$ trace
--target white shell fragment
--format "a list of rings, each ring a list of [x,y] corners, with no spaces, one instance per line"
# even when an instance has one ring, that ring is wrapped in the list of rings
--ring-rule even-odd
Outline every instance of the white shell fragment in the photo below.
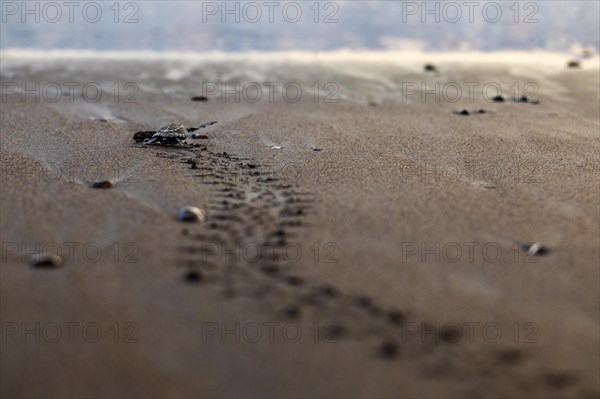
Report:
[[[522,245],[522,249],[528,252],[529,255],[534,256],[546,255],[550,253],[551,252],[549,248],[537,242],[533,242],[531,243],[527,243]]]
[[[32,267],[43,268],[51,268],[60,267],[62,264],[62,258],[55,254],[47,253],[43,252],[34,255],[30,257],[29,262]]]
[[[205,211],[196,207],[187,206],[180,209],[178,215],[179,220],[189,222],[196,222],[203,221],[206,215]]]
[[[535,255],[539,252],[542,247],[541,244],[537,243],[533,243],[529,246],[528,250],[528,254],[531,255]]]

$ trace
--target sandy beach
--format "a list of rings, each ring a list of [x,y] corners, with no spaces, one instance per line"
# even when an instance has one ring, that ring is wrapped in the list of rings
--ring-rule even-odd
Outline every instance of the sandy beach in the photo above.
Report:
[[[103,53],[2,52],[0,137],[2,258],[0,277],[2,337],[0,371],[1,397],[310,398],[578,398],[599,396],[600,248],[600,77],[597,57],[583,60],[580,68],[566,68],[568,56],[553,53],[325,54],[168,55]],[[173,121],[191,127],[210,121],[219,123],[196,131],[209,138],[188,139],[189,147],[147,146],[133,140],[136,131],[153,131]],[[31,267],[31,255],[40,252],[59,254],[63,263],[57,267]],[[178,220],[178,210],[187,205],[205,210],[205,220],[190,224]],[[110,180],[112,188],[91,188],[92,183]]]

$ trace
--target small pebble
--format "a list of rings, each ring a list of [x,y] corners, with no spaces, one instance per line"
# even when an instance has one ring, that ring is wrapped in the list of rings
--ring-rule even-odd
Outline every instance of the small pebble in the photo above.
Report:
[[[437,72],[437,69],[434,65],[430,64],[425,64],[424,67],[424,71],[429,72]]]
[[[500,95],[497,95],[491,99],[493,100],[491,101],[496,102],[503,102],[505,101],[504,97]]]
[[[103,189],[112,188],[113,186],[111,182],[109,181],[98,181],[100,182],[95,182],[91,184],[91,187],[94,188]]]
[[[54,268],[58,267],[62,265],[62,258],[56,254],[46,253],[39,253],[30,257],[29,262],[32,267],[41,268]]]
[[[203,102],[209,101],[207,100],[209,99],[205,96],[195,96],[191,98],[192,101]]]
[[[180,209],[178,216],[179,220],[189,222],[194,222],[203,221],[205,217],[205,211],[202,210],[196,207],[187,206]]]
[[[383,342],[380,347],[380,352],[383,357],[387,359],[391,359],[395,357],[399,354],[400,349],[398,344],[394,341],[388,339]]]
[[[324,337],[326,341],[331,342],[338,342],[346,334],[347,330],[344,326],[334,322],[329,324],[325,325],[324,330]]]
[[[288,276],[285,278],[285,282],[289,285],[294,286],[298,286],[303,285],[304,282],[300,277],[296,276]]]
[[[519,362],[523,359],[523,352],[517,349],[507,349],[501,351],[497,353],[497,359],[501,362],[507,364],[515,364]]]
[[[266,265],[261,268],[262,272],[269,275],[276,275],[279,271],[279,267],[276,265]]]
[[[579,61],[575,60],[572,60],[568,62],[567,65],[568,68],[580,68],[581,66]]]
[[[322,286],[317,289],[317,292],[325,296],[331,297],[335,297],[337,294],[337,289],[334,287],[328,284]]]
[[[574,376],[566,372],[562,372],[558,371],[559,372],[551,372],[544,375],[544,379],[547,385],[555,389],[561,390],[569,386],[573,385],[576,379]]]
[[[458,330],[454,328],[451,328],[447,327],[442,329],[440,333],[440,337],[446,342],[450,343],[454,343],[458,342],[459,339],[460,341],[461,336]]]
[[[405,316],[403,312],[399,310],[392,310],[388,312],[388,320],[393,324],[398,325],[402,324],[405,319]]]
[[[186,281],[190,283],[198,283],[202,281],[203,277],[201,273],[197,271],[191,271],[186,273],[184,277],[185,281]]]
[[[526,243],[522,245],[522,249],[528,252],[528,254],[533,256],[540,255],[545,255],[549,253],[550,251],[548,248],[539,243],[535,242],[533,243]]]
[[[464,109],[461,110],[456,112],[456,114],[460,115],[467,116],[470,114],[468,110]]]
[[[372,301],[369,297],[363,296],[358,296],[356,299],[356,304],[361,307],[366,308],[368,308],[372,306]]]
[[[295,319],[299,317],[301,313],[300,309],[297,306],[291,305],[289,306],[288,306],[282,310],[282,314],[286,316],[287,318],[291,319]]]
[[[531,99],[526,96],[520,96],[522,97],[515,98],[515,102],[527,103],[534,104],[539,104],[539,100],[535,99]]]
[[[318,148],[312,148],[313,151],[318,152],[322,151],[322,149]]]

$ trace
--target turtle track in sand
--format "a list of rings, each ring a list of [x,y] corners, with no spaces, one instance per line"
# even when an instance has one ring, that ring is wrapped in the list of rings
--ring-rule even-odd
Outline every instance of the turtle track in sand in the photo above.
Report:
[[[420,341],[423,329],[431,330],[433,324],[419,320],[410,309],[384,308],[372,297],[346,293],[329,284],[312,284],[304,278],[296,265],[285,258],[283,249],[290,245],[303,229],[316,221],[317,215],[314,206],[316,196],[274,175],[269,167],[235,155],[210,151],[207,147],[186,149],[170,149],[154,147],[156,156],[177,162],[193,171],[197,183],[211,187],[212,196],[204,223],[182,224],[182,244],[178,249],[177,265],[183,269],[183,284],[216,284],[224,299],[251,298],[258,300],[261,310],[282,322],[319,322],[319,341],[332,343],[350,340],[364,343],[369,356],[388,361],[411,362],[418,378],[440,380],[456,378],[471,380],[474,384],[465,389],[465,394],[478,395],[486,391],[486,386],[494,380],[504,379],[508,387],[524,394],[556,390],[564,394],[577,388],[577,373],[561,370],[545,370],[533,378],[519,371],[532,356],[529,350],[503,345],[484,350],[472,350],[467,339],[458,339],[451,330],[439,330],[425,342]],[[404,329],[408,322],[416,325],[417,331],[408,338]]]

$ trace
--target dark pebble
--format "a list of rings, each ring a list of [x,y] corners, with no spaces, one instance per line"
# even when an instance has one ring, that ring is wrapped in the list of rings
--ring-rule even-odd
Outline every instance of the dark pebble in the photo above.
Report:
[[[266,265],[261,268],[262,272],[269,275],[276,275],[278,272],[279,274],[279,267],[276,265]]]
[[[511,365],[515,364],[519,362],[523,359],[523,352],[517,349],[509,349],[498,352],[497,356],[498,360],[502,363]]]
[[[202,281],[203,277],[201,273],[197,271],[191,271],[186,273],[184,277],[185,281],[186,281],[190,283],[198,283]]]
[[[402,311],[398,310],[390,310],[387,315],[389,322],[396,325],[400,325],[401,324],[405,321],[406,317],[404,313]]]
[[[493,100],[491,101],[496,102],[503,102],[505,101],[504,97],[500,95],[497,95],[491,99]]]
[[[317,288],[317,292],[322,295],[329,297],[333,297],[337,296],[337,290],[334,286],[327,284]]]
[[[324,337],[325,341],[332,342],[337,342],[345,335],[347,331],[345,327],[337,323],[331,323],[324,326]]]
[[[208,98],[205,96],[195,96],[190,99],[193,101],[200,102],[204,102],[208,101]]]
[[[461,337],[459,330],[457,328],[453,328],[450,324],[450,327],[447,326],[441,330],[440,335],[443,341],[450,343],[456,343]]]
[[[458,115],[468,116],[470,114],[468,110],[464,109],[461,110],[456,112],[457,116]]]
[[[544,380],[547,385],[555,389],[563,389],[571,385],[575,382],[575,378],[571,374],[564,372],[552,372],[548,373],[544,376]]]
[[[368,308],[372,306],[372,301],[369,297],[363,296],[358,296],[355,300],[356,304],[361,307],[366,308]]]
[[[424,71],[429,72],[437,72],[437,69],[434,65],[430,64],[425,64],[424,67]]]
[[[91,187],[94,188],[103,189],[112,188],[113,186],[111,182],[109,181],[101,181],[99,182],[95,182],[91,184]]]
[[[515,102],[527,103],[532,104],[539,104],[539,100],[535,99],[530,99],[526,96],[522,96],[515,99]]]
[[[299,317],[301,313],[301,311],[297,306],[291,305],[289,306],[288,306],[282,310],[282,314],[286,317],[290,319],[295,319]]]
[[[384,312],[383,309],[378,306],[373,305],[369,307],[369,311],[373,316],[377,317],[381,316]]]
[[[285,282],[289,285],[294,286],[300,286],[304,284],[304,280],[297,276],[288,276],[285,278]]]
[[[581,66],[579,61],[575,60],[572,60],[568,62],[567,65],[568,68],[580,68]]]
[[[399,345],[394,341],[392,340],[386,340],[381,344],[380,348],[380,352],[383,357],[387,359],[391,359],[394,358],[399,355],[400,349]]]

